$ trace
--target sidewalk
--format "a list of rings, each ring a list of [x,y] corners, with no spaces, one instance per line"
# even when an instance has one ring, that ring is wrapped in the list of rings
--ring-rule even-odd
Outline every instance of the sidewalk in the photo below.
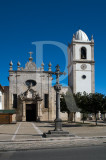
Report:
[[[10,142],[12,141],[4,142],[0,142],[0,151],[11,151],[24,150],[28,150],[45,149],[57,148],[74,147],[91,146],[103,145],[106,146],[106,137],[96,137],[98,138],[94,137],[91,138],[87,137],[83,138],[79,137],[76,137],[72,138],[61,138],[57,139],[57,138],[38,140],[40,139],[36,140],[32,140],[28,141],[26,140],[22,141],[18,141]]]

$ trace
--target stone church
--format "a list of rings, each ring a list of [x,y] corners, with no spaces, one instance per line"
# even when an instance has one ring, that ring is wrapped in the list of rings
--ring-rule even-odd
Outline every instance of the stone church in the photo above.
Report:
[[[24,68],[20,66],[20,62],[17,63],[17,70],[13,70],[13,64],[11,60],[10,65],[8,81],[9,79],[9,86],[4,86],[4,87],[0,85],[0,109],[1,113],[2,113],[9,110],[9,111],[14,109],[15,111],[14,115],[16,115],[16,121],[52,121],[55,119],[56,107],[56,94],[53,86],[52,85],[52,75],[49,74],[49,71],[51,71],[51,63],[48,64],[48,70],[48,72],[44,70],[44,65],[42,62],[41,67],[42,68],[37,68],[36,64],[33,61],[32,53],[30,51],[30,55],[29,60],[26,64]],[[82,30],[78,30],[73,36],[71,44],[68,45],[68,85],[71,89],[73,93],[82,92],[82,94],[85,90],[87,93],[94,93],[95,91],[94,66],[95,65],[94,58],[94,42],[93,37],[89,40],[87,35]],[[63,121],[68,119],[68,117],[67,113],[61,113],[61,117]],[[68,87],[62,87],[61,93],[59,94],[65,93],[68,91]],[[80,118],[80,112],[76,113],[76,118]]]

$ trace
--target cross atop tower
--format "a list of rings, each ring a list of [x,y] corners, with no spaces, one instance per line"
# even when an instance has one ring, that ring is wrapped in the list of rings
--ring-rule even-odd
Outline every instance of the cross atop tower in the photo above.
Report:
[[[30,54],[29,61],[32,61],[33,60],[32,56],[33,52],[27,52]]]
[[[30,55],[31,58],[33,53],[34,52],[29,51],[31,52],[28,52]]]

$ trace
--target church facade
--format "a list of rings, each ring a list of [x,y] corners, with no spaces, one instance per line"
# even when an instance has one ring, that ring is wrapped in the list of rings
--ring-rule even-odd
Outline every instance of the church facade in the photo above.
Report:
[[[44,72],[44,66],[43,62],[41,65],[42,67],[41,68],[37,68],[35,62],[34,64],[33,59],[31,55],[30,54],[29,60],[30,61],[26,63],[25,68],[20,68],[20,62],[17,63],[17,70],[15,71],[13,70],[13,66],[12,62],[10,62],[9,79],[9,105],[11,108],[16,108],[16,115],[17,121],[51,121],[55,119],[56,103],[56,98],[54,87],[52,87],[52,76],[47,72],[50,71],[51,71],[51,63],[48,64],[48,69],[49,70]],[[67,116],[65,116],[65,121],[67,118]],[[63,90],[65,89],[63,86]],[[67,91],[67,86],[66,89]],[[61,115],[62,117],[62,112]]]
[[[15,109],[16,113],[16,121],[52,121],[55,119],[56,115],[56,94],[53,86],[52,85],[52,75],[47,72],[52,70],[51,69],[51,63],[48,64],[48,70],[49,71],[44,71],[44,65],[42,62],[41,67],[42,68],[38,68],[33,60],[31,53],[30,54],[29,61],[26,63],[25,68],[21,67],[20,66],[20,62],[17,63],[17,70],[13,70],[13,65],[12,61],[10,62],[9,77],[9,85],[8,87],[4,87],[0,86],[0,110],[10,110]],[[68,49],[68,85],[71,89],[73,93],[81,92],[94,93],[95,91],[94,69],[94,41],[92,36],[91,41],[90,41],[87,36],[83,31],[79,30],[73,36],[71,44],[69,44]],[[68,117],[67,113],[61,113],[61,117],[63,121],[68,119]],[[59,94],[65,93],[68,91],[68,87],[62,87],[61,93]],[[76,119],[78,116],[80,116],[76,114]]]

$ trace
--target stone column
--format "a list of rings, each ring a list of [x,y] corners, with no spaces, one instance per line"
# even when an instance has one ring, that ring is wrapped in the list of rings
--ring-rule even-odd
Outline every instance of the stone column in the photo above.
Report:
[[[37,113],[38,113],[37,117],[37,121],[40,121],[41,114],[40,101],[38,101],[36,105],[37,109]]]
[[[61,85],[60,84],[56,84],[54,87],[56,91],[56,113],[55,126],[55,131],[61,131],[62,129],[62,121],[60,117],[60,95]]]
[[[56,92],[56,109],[57,107],[56,112],[57,110],[56,115],[56,119],[59,119],[60,117],[60,93],[58,92]]]
[[[24,100],[23,102],[23,112],[22,121],[26,121],[26,105]]]
[[[60,117],[60,95],[61,85],[59,83],[59,76],[63,74],[65,75],[65,73],[64,72],[60,72],[60,67],[58,64],[56,67],[56,71],[55,72],[51,72],[51,74],[55,74],[56,76],[56,86],[55,84],[54,88],[56,92],[56,118],[54,122],[55,122],[55,129],[53,131],[49,130],[48,133],[44,133],[43,136],[46,137],[52,137],[50,136],[59,137],[61,134],[61,136],[69,134],[69,132],[64,132],[62,129],[62,121]]]
[[[51,86],[50,88],[51,84],[51,76],[52,75],[48,74],[48,121],[52,119],[52,107],[51,100],[52,102],[51,94],[52,96],[51,91]]]

